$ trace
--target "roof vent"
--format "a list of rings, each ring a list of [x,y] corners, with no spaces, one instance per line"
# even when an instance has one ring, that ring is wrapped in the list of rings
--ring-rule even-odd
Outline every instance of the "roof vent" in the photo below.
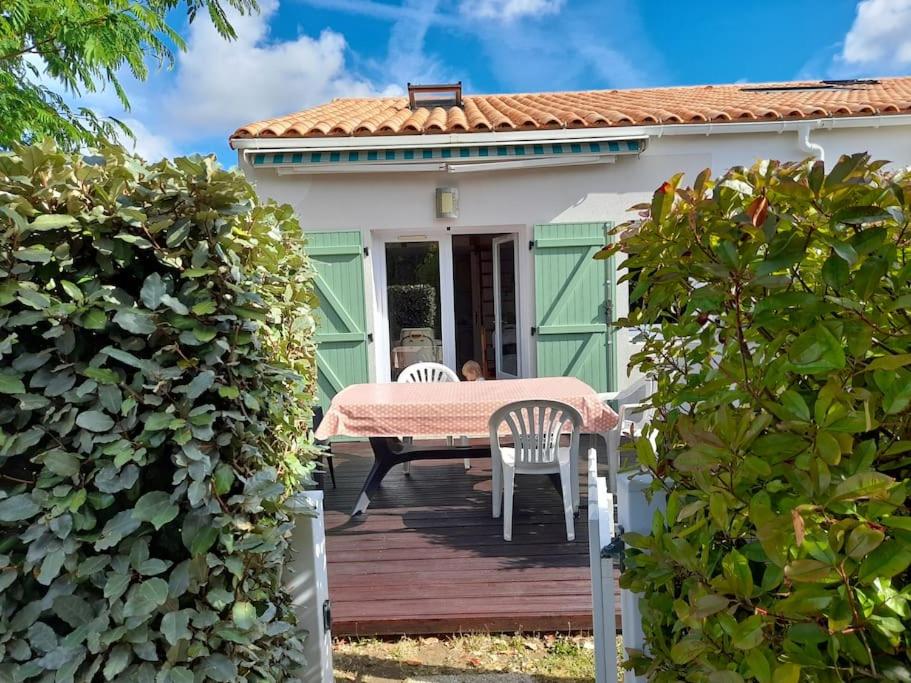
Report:
[[[762,86],[764,85],[744,87],[740,91],[747,92],[766,93],[775,92],[812,91],[850,90],[859,86],[878,85],[880,81],[873,79],[843,79],[839,80],[823,80],[816,83],[804,83]]]
[[[428,108],[441,107],[446,108],[462,106],[462,85],[460,81],[453,84],[416,84],[408,83],[409,106],[412,111],[423,107]]]

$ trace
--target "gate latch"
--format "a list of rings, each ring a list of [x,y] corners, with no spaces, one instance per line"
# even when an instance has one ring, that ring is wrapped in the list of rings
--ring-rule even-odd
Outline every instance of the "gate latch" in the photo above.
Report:
[[[331,631],[331,624],[332,620],[331,615],[331,604],[329,599],[326,599],[323,604],[322,608],[323,616],[323,622],[324,632],[328,632]]]
[[[600,555],[601,559],[611,559],[617,561],[620,570],[624,572],[625,568],[624,558],[625,556],[625,544],[622,538],[624,531],[622,526],[618,526],[616,530],[617,534],[608,545],[601,548]]]

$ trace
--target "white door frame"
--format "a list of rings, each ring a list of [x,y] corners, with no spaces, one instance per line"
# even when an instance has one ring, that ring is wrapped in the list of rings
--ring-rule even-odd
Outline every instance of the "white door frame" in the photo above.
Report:
[[[521,375],[521,360],[522,356],[521,329],[519,325],[518,249],[518,239],[516,234],[512,233],[501,237],[492,238],[493,285],[494,291],[495,349],[496,378],[514,379]],[[499,252],[500,245],[510,242],[513,246],[513,297],[516,316],[515,334],[516,350],[516,366],[518,374],[515,375],[502,371],[502,294]]]
[[[531,322],[534,318],[534,281],[532,252],[519,247],[531,240],[533,226],[521,224],[504,225],[463,226],[415,228],[392,230],[371,230],[369,239],[372,276],[368,273],[368,280],[373,286],[373,338],[374,382],[391,382],[390,342],[389,337],[385,245],[389,242],[434,241],[439,242],[441,326],[444,363],[458,373],[461,368],[456,368],[455,346],[454,293],[452,248],[452,235],[497,234],[515,237],[517,266],[517,342],[519,346],[519,372],[522,377],[535,377],[535,357],[530,330]]]
[[[455,356],[454,295],[452,261],[452,244],[450,234],[443,232],[429,231],[425,233],[375,231],[372,238],[374,295],[374,329],[376,382],[391,382],[391,341],[389,337],[386,258],[386,245],[390,243],[411,242],[437,242],[439,258],[441,338],[443,349],[443,363],[454,370]]]

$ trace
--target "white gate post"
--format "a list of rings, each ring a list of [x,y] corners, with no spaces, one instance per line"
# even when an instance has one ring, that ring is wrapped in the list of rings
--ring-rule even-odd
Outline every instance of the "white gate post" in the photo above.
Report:
[[[652,475],[637,473],[618,476],[618,527],[623,533],[632,532],[650,536],[652,519],[656,510],[665,510],[666,499],[663,493],[656,493],[649,502],[644,494],[653,481]],[[621,588],[620,594],[621,616],[623,641],[625,650],[631,649],[645,651],[645,641],[639,604],[640,595]],[[631,671],[626,671],[624,683],[645,683],[646,678],[637,676]]]
[[[291,554],[288,570],[284,576],[285,587],[290,594],[301,627],[308,631],[303,652],[307,663],[299,675],[307,683],[333,683],[331,623],[327,573],[325,532],[323,510],[323,491],[307,491],[302,494],[309,499],[315,508],[315,516],[299,515],[295,518],[295,525],[291,540]]]
[[[613,559],[602,556],[602,549],[607,548],[613,539],[614,523],[614,506],[612,494],[608,493],[606,478],[597,476],[597,452],[592,448],[589,452],[588,475],[589,549],[592,582],[593,618],[593,634],[595,649],[596,683],[617,683],[616,613]]]

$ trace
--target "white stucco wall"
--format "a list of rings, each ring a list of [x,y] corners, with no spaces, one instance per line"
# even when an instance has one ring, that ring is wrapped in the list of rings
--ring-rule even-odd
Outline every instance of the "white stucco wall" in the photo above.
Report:
[[[646,149],[639,157],[621,157],[613,164],[605,164],[457,174],[434,172],[306,175],[278,175],[274,169],[253,169],[240,154],[240,166],[256,185],[259,195],[293,205],[305,230],[361,229],[367,245],[378,231],[425,234],[488,227],[495,233],[505,226],[532,226],[539,223],[612,221],[621,222],[629,218],[628,207],[649,200],[654,189],[673,174],[683,170],[690,182],[701,169],[709,167],[717,175],[734,165],[748,165],[759,159],[798,160],[808,156],[799,146],[796,131],[742,134],[662,135],[656,127]],[[834,163],[841,154],[868,151],[875,158],[891,160],[897,166],[911,165],[911,126],[897,126],[818,129],[812,131],[812,141],[824,147],[827,165]],[[441,186],[458,186],[460,197],[459,219],[434,218],[434,189]],[[626,337],[617,339],[621,384],[631,347]],[[627,310],[626,288],[618,289],[617,314],[623,316]],[[533,353],[526,362],[534,368],[533,345],[528,338],[525,346]],[[530,298],[523,294],[527,316],[534,309]],[[372,292],[368,292],[368,302],[375,300]]]

